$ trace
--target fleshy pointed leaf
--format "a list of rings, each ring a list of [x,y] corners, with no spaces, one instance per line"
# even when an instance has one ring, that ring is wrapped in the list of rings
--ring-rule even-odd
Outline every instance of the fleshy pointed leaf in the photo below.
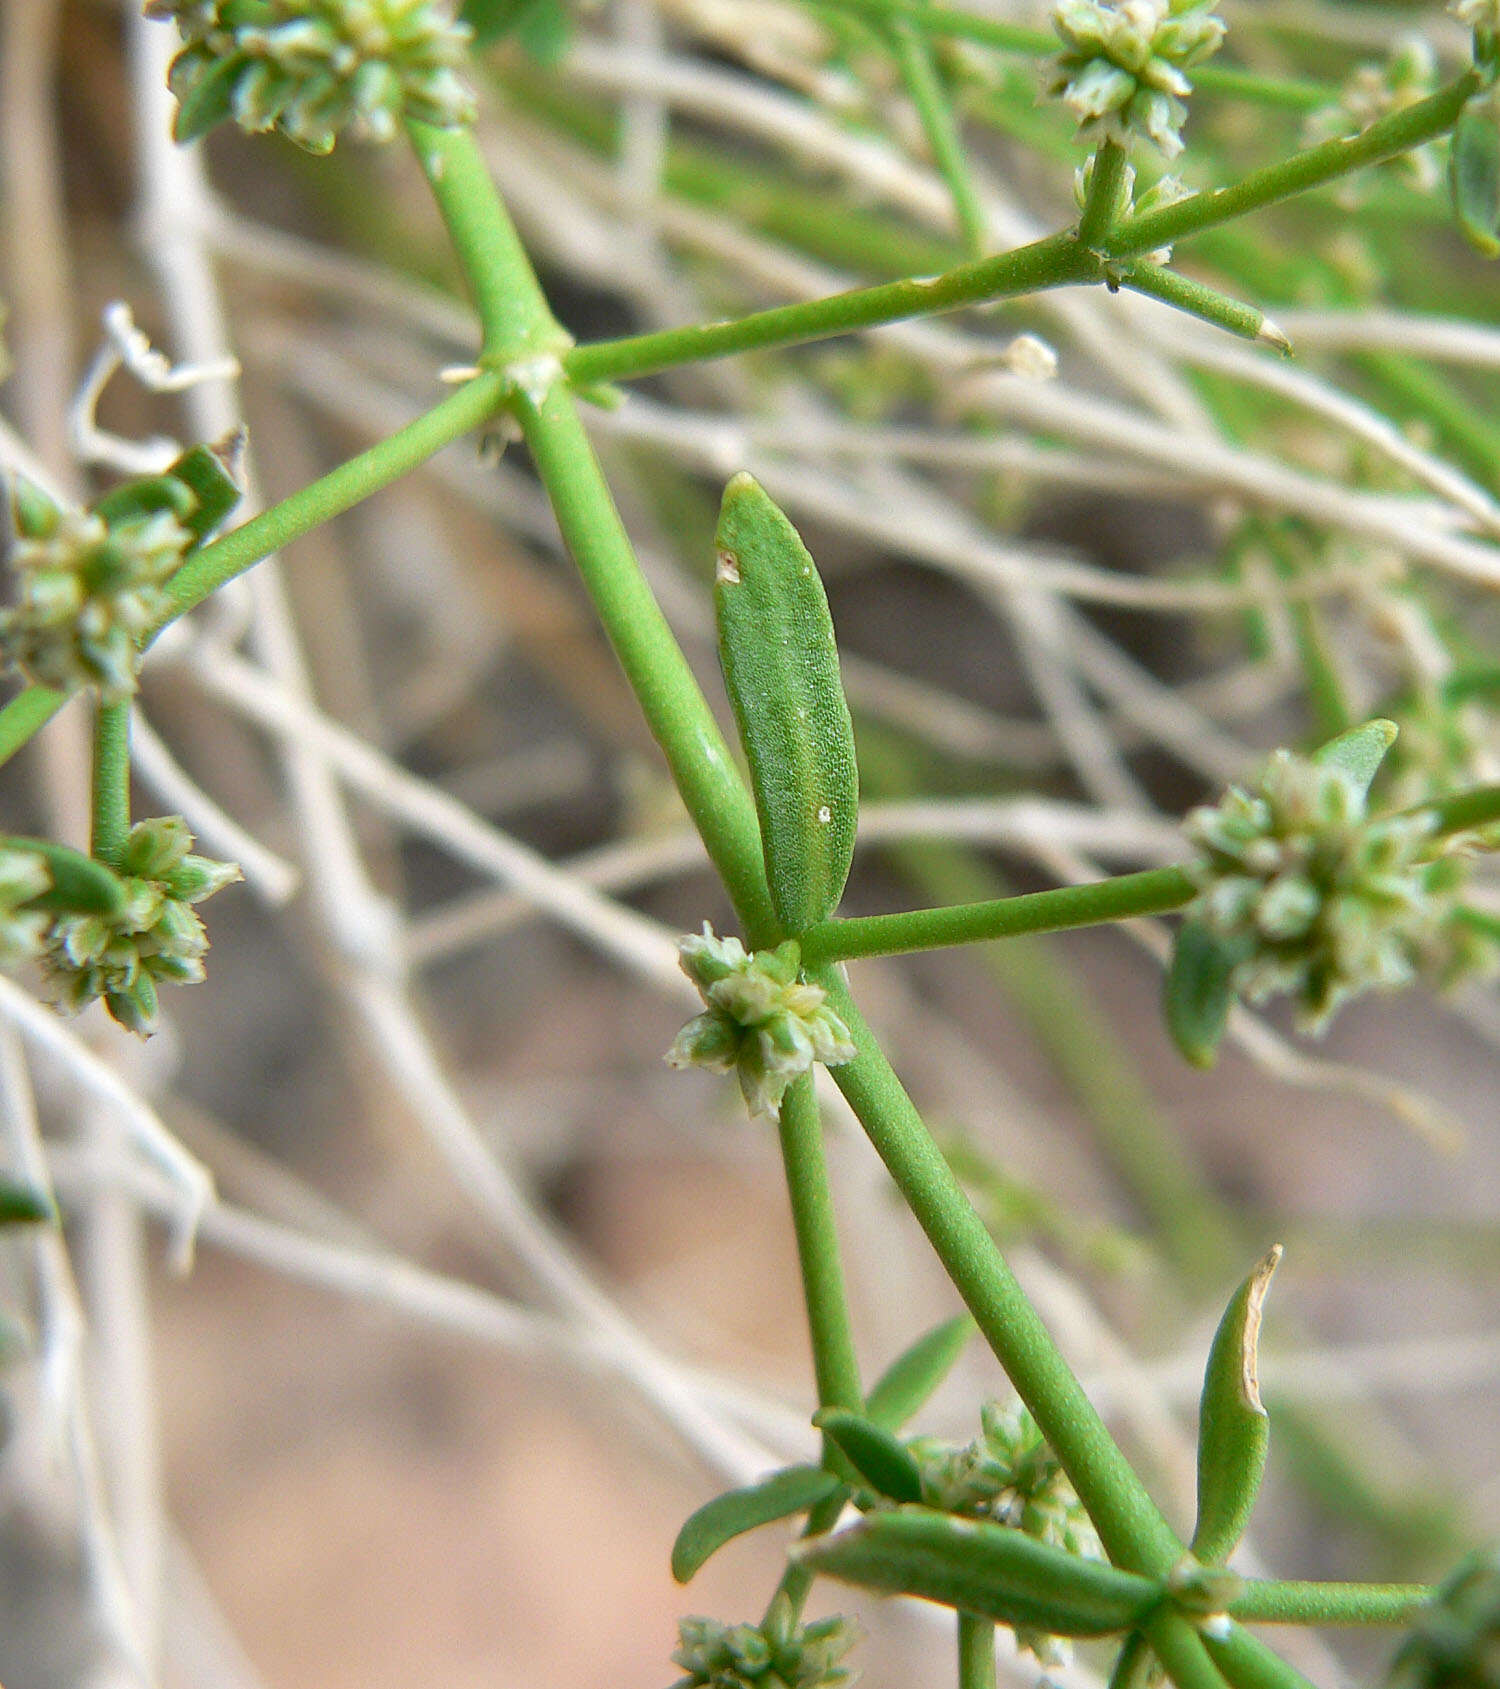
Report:
[[[721,664],[751,776],[773,904],[786,930],[794,936],[829,914],[837,904],[850,870],[857,823],[858,784],[852,724],[842,685],[831,617],[816,567],[791,522],[750,475],[740,473],[726,487],[716,533],[717,566],[714,592]]]
[[[830,1407],[814,1415],[814,1424],[825,1433],[868,1485],[881,1495],[901,1503],[919,1502],[922,1495],[921,1471],[913,1456],[891,1432],[861,1415]]]
[[[1178,928],[1164,984],[1163,1006],[1168,1031],[1180,1053],[1195,1066],[1208,1069],[1214,1065],[1234,999],[1232,975],[1245,950],[1241,943],[1224,939],[1195,919],[1186,919]]]
[[[1388,720],[1375,719],[1352,728],[1326,743],[1313,753],[1312,760],[1324,766],[1339,768],[1355,781],[1362,794],[1367,792],[1386,755],[1398,736],[1397,724]]]
[[[734,1538],[760,1526],[804,1512],[842,1487],[835,1475],[815,1466],[797,1466],[775,1473],[758,1484],[722,1494],[695,1511],[680,1529],[671,1554],[672,1577],[685,1584],[718,1549]]]
[[[1161,1587],[1149,1579],[1051,1547],[1014,1528],[914,1507],[873,1515],[851,1528],[794,1544],[791,1559],[813,1571],[880,1592],[918,1596],[1009,1625],[1065,1636],[1102,1636],[1131,1629],[1162,1596]]]
[[[184,522],[200,543],[219,526],[238,503],[244,492],[232,468],[242,451],[243,434],[235,433],[216,446],[198,445],[180,456],[169,468],[168,474],[191,491],[196,503]]]
[[[220,60],[198,79],[179,103],[173,126],[174,139],[180,144],[187,144],[199,138],[231,116],[235,86],[249,62],[244,54],[231,54]]]
[[[57,1213],[46,1193],[26,1184],[0,1177],[0,1228],[28,1224],[52,1224],[57,1222]]]
[[[0,838],[0,847],[34,853],[45,860],[52,882],[51,888],[32,901],[32,907],[64,911],[115,916],[124,909],[125,887],[113,870],[91,857],[54,841],[21,837]]]
[[[1269,1439],[1269,1421],[1261,1399],[1258,1381],[1258,1343],[1265,1297],[1283,1252],[1279,1244],[1265,1256],[1231,1299],[1211,1345],[1201,1399],[1198,1454],[1198,1517],[1190,1547],[1204,1565],[1220,1565],[1237,1544],[1249,1520],[1264,1471]]]
[[[924,1406],[956,1363],[976,1328],[971,1315],[961,1314],[931,1329],[900,1354],[870,1390],[866,1403],[866,1418],[887,1430],[896,1431]]]
[[[1473,246],[1487,258],[1500,257],[1500,128],[1494,94],[1467,104],[1453,131],[1448,172],[1451,202],[1460,227]]]

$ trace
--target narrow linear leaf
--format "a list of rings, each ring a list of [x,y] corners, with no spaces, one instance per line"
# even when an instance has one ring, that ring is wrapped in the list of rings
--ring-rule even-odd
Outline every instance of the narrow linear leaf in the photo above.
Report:
[[[30,1186],[0,1176],[0,1227],[33,1224],[51,1224],[57,1221],[57,1211],[46,1193]]]
[[[797,1543],[790,1551],[793,1561],[820,1574],[884,1593],[918,1596],[1006,1624],[1068,1636],[1102,1636],[1132,1629],[1163,1596],[1160,1586],[1146,1578],[1051,1547],[1015,1529],[988,1521],[963,1519],[925,1509],[909,1508],[874,1515],[843,1531]]]
[[[866,1402],[866,1418],[892,1432],[900,1428],[925,1405],[956,1363],[976,1329],[972,1316],[963,1313],[931,1329],[902,1352],[872,1386]]]
[[[1313,753],[1312,760],[1324,766],[1337,768],[1348,774],[1357,784],[1362,795],[1367,792],[1386,755],[1398,736],[1397,724],[1388,720],[1374,719],[1348,730],[1325,744]]]
[[[1201,1399],[1198,1454],[1198,1516],[1191,1545],[1195,1557],[1206,1565],[1220,1565],[1237,1544],[1249,1520],[1265,1468],[1269,1437],[1269,1421],[1260,1396],[1258,1378],[1258,1344],[1265,1298],[1284,1250],[1278,1244],[1267,1254],[1231,1299],[1211,1345]]]
[[[78,851],[49,840],[10,836],[0,839],[0,847],[33,853],[45,859],[52,881],[51,888],[31,902],[33,907],[113,916],[124,909],[125,889],[121,880],[109,867]]]
[[[846,1457],[860,1477],[881,1495],[901,1503],[915,1503],[922,1499],[921,1471],[914,1458],[892,1432],[860,1415],[838,1409],[825,1409],[814,1415],[813,1421]]]
[[[802,1513],[841,1488],[838,1478],[818,1467],[800,1466],[779,1471],[758,1484],[722,1494],[695,1511],[683,1525],[672,1548],[671,1565],[674,1580],[686,1584],[719,1548],[736,1537],[761,1526]]]
[[[1455,125],[1449,157],[1448,173],[1451,202],[1460,227],[1473,246],[1487,258],[1500,257],[1500,127],[1494,95],[1467,104]]]
[[[1240,944],[1223,939],[1198,920],[1187,919],[1178,927],[1164,984],[1163,1008],[1168,1031],[1179,1052],[1193,1065],[1204,1069],[1214,1066],[1234,999],[1231,976],[1244,951]]]
[[[850,870],[857,826],[858,782],[852,725],[840,675],[832,621],[823,587],[811,558],[792,524],[753,478],[741,473],[725,489],[716,535],[717,561],[715,595],[721,665],[751,775],[773,905],[786,930],[794,936],[829,914],[837,904]]]

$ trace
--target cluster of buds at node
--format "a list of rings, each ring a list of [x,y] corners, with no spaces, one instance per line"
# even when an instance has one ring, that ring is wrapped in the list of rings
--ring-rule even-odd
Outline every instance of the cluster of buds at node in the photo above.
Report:
[[[1100,1539],[1059,1461],[1025,1406],[988,1402],[981,1409],[981,1435],[968,1444],[954,1444],[933,1438],[915,1438],[906,1445],[921,1473],[923,1504],[954,1515],[996,1521],[1074,1555],[1094,1560],[1104,1558]],[[1063,1664],[1069,1656],[1066,1639],[1022,1627],[1016,1630],[1017,1645],[1030,1651],[1046,1664]]]
[[[1254,1002],[1282,992],[1295,996],[1304,1030],[1321,1031],[1342,1002],[1364,991],[1402,986],[1438,955],[1447,953],[1463,863],[1442,853],[1431,812],[1370,815],[1364,783],[1346,767],[1282,750],[1274,753],[1254,791],[1232,787],[1218,806],[1196,809],[1186,818],[1185,831],[1202,855],[1186,867],[1200,893],[1188,912],[1240,953],[1231,978],[1234,989]]]
[[[1442,1584],[1433,1600],[1424,1604],[1410,1634],[1396,1657],[1389,1679],[1389,1689],[1500,1689],[1500,1545],[1493,1545],[1467,1556]]]
[[[1438,86],[1438,64],[1430,44],[1421,36],[1409,36],[1399,40],[1384,63],[1361,65],[1344,85],[1337,103],[1310,113],[1304,128],[1308,145],[1359,134],[1377,122],[1428,98]],[[1431,191],[1442,175],[1436,148],[1430,145],[1403,152],[1390,162],[1402,170],[1419,190]]]
[[[10,501],[11,531],[9,562],[19,581],[19,602],[0,614],[0,653],[36,682],[64,692],[87,686],[97,686],[106,702],[127,697],[135,690],[140,638],[169,612],[165,584],[194,542],[194,533],[169,509],[134,511],[116,516],[59,507],[28,484],[17,482]]]
[[[45,860],[38,852],[7,845],[0,847],[0,968],[10,969],[38,955],[53,917],[47,911],[26,907],[51,889],[52,875]]]
[[[465,60],[472,31],[435,0],[149,0],[148,14],[176,21],[186,43],[171,65],[168,81],[179,102],[177,138],[191,140],[227,117],[251,133],[275,129],[311,153],[328,153],[342,131],[358,139],[384,141],[393,137],[403,116],[449,128],[473,120],[475,99],[457,72]]]
[[[684,1618],[679,1624],[679,1646],[671,1658],[686,1674],[672,1689],[834,1689],[850,1680],[851,1672],[840,1663],[857,1638],[853,1625],[840,1616],[801,1626],[797,1625],[789,1597],[784,1593],[778,1595],[762,1625],[744,1623],[731,1626],[701,1617]]]
[[[818,1062],[833,1065],[853,1059],[856,1051],[846,1024],[828,1007],[823,989],[800,978],[800,948],[792,939],[772,950],[748,953],[736,937],[717,938],[706,921],[701,934],[685,936],[679,943],[681,965],[708,1007],[683,1028],[665,1058],[672,1067],[702,1066],[719,1073],[735,1072],[752,1115],[774,1114],[791,1082]]]
[[[58,917],[48,934],[44,958],[59,1006],[74,1013],[102,996],[110,1015],[119,1023],[144,1037],[153,1032],[158,1010],[159,983],[195,983],[204,979],[203,957],[209,946],[203,923],[191,907],[243,877],[238,866],[191,854],[193,836],[180,816],[143,821],[132,827],[116,867],[124,884],[123,907],[113,915],[81,914]]]
[[[1192,89],[1185,70],[1214,53],[1223,38],[1226,26],[1212,11],[1213,0],[1056,0],[1052,23],[1064,46],[1053,61],[1047,92],[1060,98],[1074,112],[1084,135],[1128,144],[1134,134],[1145,134],[1168,159],[1182,151],[1181,126],[1187,114],[1183,101]]]

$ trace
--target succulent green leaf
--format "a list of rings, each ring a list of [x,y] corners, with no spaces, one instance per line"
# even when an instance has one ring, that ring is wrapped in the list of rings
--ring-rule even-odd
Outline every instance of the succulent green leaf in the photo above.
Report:
[[[891,1432],[861,1415],[830,1407],[814,1415],[814,1422],[845,1456],[860,1477],[881,1495],[900,1503],[915,1503],[923,1496],[921,1470],[913,1456]]]
[[[106,865],[78,851],[49,840],[13,837],[0,838],[0,848],[31,852],[44,859],[51,877],[51,887],[31,902],[33,907],[102,915],[118,915],[125,907],[126,888],[120,878]]]
[[[246,54],[232,53],[217,61],[203,74],[195,79],[179,102],[173,126],[174,139],[180,144],[189,144],[232,116],[235,87],[250,60]]]
[[[1108,1682],[1108,1689],[1145,1689],[1151,1683],[1153,1659],[1144,1635],[1138,1632],[1128,1636],[1117,1657]]]
[[[1181,1055],[1194,1066],[1207,1069],[1214,1065],[1234,998],[1232,975],[1244,953],[1244,945],[1217,935],[1202,921],[1187,919],[1178,927],[1165,980],[1163,1005],[1168,1030]]]
[[[1265,1297],[1284,1250],[1278,1244],[1265,1256],[1231,1299],[1211,1345],[1201,1398],[1198,1455],[1198,1515],[1191,1545],[1195,1557],[1206,1566],[1221,1564],[1237,1544],[1249,1520],[1264,1471],[1269,1439],[1269,1420],[1260,1396],[1258,1380],[1258,1343]]]
[[[30,539],[45,539],[54,532],[61,518],[61,512],[57,504],[28,478],[15,474],[11,477],[10,490],[13,523],[19,536]]]
[[[243,490],[229,466],[239,450],[242,436],[233,435],[217,446],[198,445],[181,455],[166,472],[176,481],[189,489],[195,500],[192,510],[181,519],[200,543],[218,528],[242,497]]]
[[[1322,766],[1340,769],[1354,781],[1362,797],[1366,794],[1387,753],[1396,740],[1399,731],[1395,723],[1385,719],[1375,719],[1350,729],[1322,746],[1313,755],[1312,760]]]
[[[1500,120],[1494,94],[1467,104],[1454,129],[1450,151],[1448,176],[1451,200],[1458,223],[1471,244],[1487,258],[1500,257]]]
[[[833,1534],[796,1543],[789,1552],[793,1561],[817,1573],[884,1593],[919,1596],[1008,1625],[1060,1636],[1102,1636],[1133,1629],[1164,1594],[1161,1586],[1147,1578],[1049,1546],[1010,1526],[955,1517],[919,1507],[873,1514],[857,1525]]]
[[[680,1583],[687,1583],[718,1549],[736,1537],[761,1526],[804,1512],[842,1487],[834,1475],[816,1466],[796,1466],[779,1471],[757,1484],[720,1495],[694,1512],[683,1525],[674,1544],[671,1558],[672,1576]]]
[[[902,1352],[871,1388],[866,1403],[866,1419],[888,1430],[896,1431],[924,1406],[955,1364],[977,1328],[970,1314],[961,1314],[931,1329]]]
[[[811,558],[790,521],[752,477],[740,473],[726,487],[716,535],[717,559],[715,594],[721,664],[751,776],[773,904],[786,930],[795,935],[828,915],[837,904],[850,870],[857,822],[858,782],[852,724],[842,686],[832,623],[824,590]]]
[[[138,517],[150,516],[165,511],[184,524],[195,508],[197,500],[191,489],[169,472],[135,479],[113,489],[97,501],[93,508],[95,514],[111,525]]]
[[[0,1177],[0,1228],[28,1224],[52,1224],[57,1222],[57,1214],[53,1204],[46,1193],[31,1186]]]

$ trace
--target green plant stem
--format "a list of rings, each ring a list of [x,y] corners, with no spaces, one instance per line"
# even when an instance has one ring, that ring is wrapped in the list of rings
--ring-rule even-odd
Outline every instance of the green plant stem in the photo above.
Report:
[[[1119,286],[1151,296],[1240,337],[1274,344],[1285,350],[1290,349],[1284,337],[1268,320],[1264,312],[1164,266],[1143,261],[1122,269],[1118,276]]]
[[[811,1340],[819,1405],[861,1412],[864,1405],[825,1161],[821,1119],[811,1074],[799,1077],[787,1091],[779,1115],[779,1131]]]
[[[1415,1584],[1379,1584],[1254,1581],[1229,1606],[1230,1615],[1239,1621],[1253,1623],[1311,1625],[1407,1625],[1435,1592],[1429,1587]]]
[[[768,1620],[778,1597],[784,1594],[791,1603],[794,1615],[800,1617],[815,1576],[810,1568],[789,1561],[767,1605],[765,1616]],[[846,1492],[840,1491],[811,1508],[801,1535],[803,1539],[814,1538],[833,1529],[842,1513],[847,1501]]]
[[[1143,1689],[1150,1679],[1153,1662],[1144,1634],[1135,1631],[1126,1639],[1117,1656],[1108,1681],[1108,1689]]]
[[[851,1030],[858,1052],[855,1058],[830,1070],[984,1335],[1074,1483],[1112,1561],[1128,1570],[1164,1577],[1183,1550],[1065,1362],[927,1130],[836,970],[824,967],[811,975]]]
[[[1330,182],[1357,169],[1390,158],[1433,139],[1451,129],[1469,99],[1482,88],[1480,73],[1472,70],[1431,97],[1379,121],[1354,138],[1326,142],[1254,172],[1227,188],[1200,193],[1159,210],[1130,218],[1118,225],[1106,245],[1113,258],[1139,255],[1173,243],[1192,234]]]
[[[407,473],[493,415],[506,392],[506,377],[484,372],[421,417],[229,533],[191,553],[166,586],[171,609],[148,633],[147,644],[166,626],[191,611],[227,583],[287,543],[316,528]],[[67,702],[68,694],[33,684],[0,710],[0,765],[28,741]]]
[[[1235,1624],[1227,1638],[1204,1638],[1207,1649],[1217,1667],[1236,1689],[1315,1689],[1308,1679],[1257,1638]]]
[[[1500,822],[1500,785],[1473,788],[1415,807],[1414,813],[1429,811],[1437,817],[1437,833],[1446,835]]]
[[[130,737],[133,702],[128,698],[118,702],[96,704],[93,738],[91,826],[91,853],[109,866],[118,866],[130,828]]]
[[[996,1678],[994,1622],[981,1616],[960,1611],[957,1616],[958,1689],[995,1689]]]
[[[893,51],[935,163],[949,189],[960,234],[968,253],[978,258],[988,245],[985,219],[951,102],[941,81],[928,42],[916,26],[902,20],[892,24],[889,31]]]
[[[707,361],[749,351],[785,347],[1062,286],[1098,282],[1104,277],[1100,260],[1064,233],[927,278],[906,279],[758,312],[727,322],[695,325],[577,346],[563,359],[569,377],[590,385],[642,376],[687,363]]]
[[[1224,1689],[1227,1674],[1221,1671],[1194,1627],[1180,1615],[1162,1608],[1146,1623],[1144,1632],[1157,1659],[1177,1689]],[[1238,1689],[1249,1689],[1232,1679]]]
[[[1197,889],[1182,868],[1168,867],[1119,876],[1083,885],[1064,887],[971,904],[862,917],[829,919],[810,928],[799,938],[805,965],[815,966],[862,957],[918,951],[1030,933],[1051,932],[1169,911],[1183,906],[1197,896]]]
[[[1105,138],[1094,152],[1085,200],[1077,227],[1077,238],[1081,244],[1092,249],[1099,247],[1114,225],[1119,205],[1121,187],[1128,161],[1125,149],[1116,140]]]

